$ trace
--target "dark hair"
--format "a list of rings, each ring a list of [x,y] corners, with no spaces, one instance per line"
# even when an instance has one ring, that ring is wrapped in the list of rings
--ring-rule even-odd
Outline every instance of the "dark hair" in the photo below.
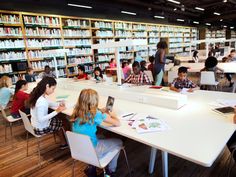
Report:
[[[84,65],[79,65],[77,66],[78,68],[79,69],[84,72],[85,72],[85,68]]]
[[[123,60],[122,64],[122,68],[124,68],[127,63],[128,65],[128,61],[124,60]]]
[[[27,74],[28,73],[34,69],[30,67],[27,67],[26,70]]]
[[[142,71],[144,71],[148,69],[145,67],[146,63],[146,61],[144,60],[140,62],[140,66]]]
[[[205,68],[211,68],[215,67],[218,63],[218,61],[215,57],[211,56],[207,58],[205,62]]]
[[[228,57],[223,57],[222,60],[222,62],[226,62],[228,59]]]
[[[198,51],[196,49],[193,53],[193,57],[196,58],[197,57]]]
[[[47,84],[49,87],[54,86],[57,84],[56,80],[54,78],[50,77],[44,77],[37,85],[33,90],[30,95],[29,102],[30,107],[33,108],[34,108],[39,97],[43,95],[44,94],[46,90],[46,89]]]
[[[157,48],[160,49],[166,49],[168,47],[166,41],[160,41],[159,43],[158,41]]]
[[[233,49],[229,52],[231,53],[235,53],[236,51],[235,49]]]
[[[140,68],[140,65],[138,61],[134,61],[132,65],[133,68],[136,67]]]
[[[114,60],[114,59],[113,57],[110,61],[111,64]]]
[[[51,69],[49,65],[45,65],[44,70],[48,69],[46,68]]]
[[[182,67],[184,66],[180,67],[179,66],[178,73],[178,74],[183,73],[187,73],[187,67]]]
[[[22,86],[27,84],[27,81],[25,80],[18,80],[16,83],[14,96],[14,99],[17,93],[22,87]]]
[[[95,72],[95,71],[99,71],[100,72],[99,77],[103,78],[102,71],[100,67],[95,67],[94,70],[94,74]],[[95,75],[95,79],[97,79],[98,76]]]
[[[154,62],[155,58],[154,56],[149,56],[149,62],[152,63]]]

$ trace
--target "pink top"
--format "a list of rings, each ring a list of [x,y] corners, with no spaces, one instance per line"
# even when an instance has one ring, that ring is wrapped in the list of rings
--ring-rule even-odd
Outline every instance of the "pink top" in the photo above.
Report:
[[[126,66],[123,68],[122,69],[124,75],[124,79],[126,79],[131,73],[131,68],[128,66]]]
[[[116,67],[116,63],[110,63],[110,68],[115,68]]]

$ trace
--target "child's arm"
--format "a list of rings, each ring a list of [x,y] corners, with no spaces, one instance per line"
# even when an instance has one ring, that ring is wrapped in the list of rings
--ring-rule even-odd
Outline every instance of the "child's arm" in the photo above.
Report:
[[[172,85],[170,86],[170,90],[177,92],[181,92],[181,89],[179,89],[175,87]]]
[[[120,126],[120,124],[121,126],[120,121],[116,116],[112,115],[112,113],[106,114],[108,113],[105,113],[107,116],[105,120],[103,121],[106,123],[110,124],[114,126]]]

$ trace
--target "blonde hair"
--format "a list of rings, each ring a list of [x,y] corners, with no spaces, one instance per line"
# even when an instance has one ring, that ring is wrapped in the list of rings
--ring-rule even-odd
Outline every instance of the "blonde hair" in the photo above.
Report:
[[[10,85],[11,79],[7,76],[2,76],[0,80],[0,88],[7,87],[11,86]]]
[[[91,89],[83,89],[81,92],[75,107],[73,111],[72,118],[73,119],[75,120],[79,118],[80,119],[81,119],[80,123],[81,125],[87,123],[94,123],[94,118],[96,114],[98,106],[99,99],[98,94],[95,90]]]

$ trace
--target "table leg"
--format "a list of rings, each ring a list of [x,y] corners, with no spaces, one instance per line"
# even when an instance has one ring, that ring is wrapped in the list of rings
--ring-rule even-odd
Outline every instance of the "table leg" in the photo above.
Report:
[[[156,157],[157,149],[153,147],[151,147],[150,161],[149,164],[149,174],[152,174],[154,170],[155,161]]]
[[[163,177],[168,177],[168,153],[163,151],[162,152],[162,165],[163,173]]]

